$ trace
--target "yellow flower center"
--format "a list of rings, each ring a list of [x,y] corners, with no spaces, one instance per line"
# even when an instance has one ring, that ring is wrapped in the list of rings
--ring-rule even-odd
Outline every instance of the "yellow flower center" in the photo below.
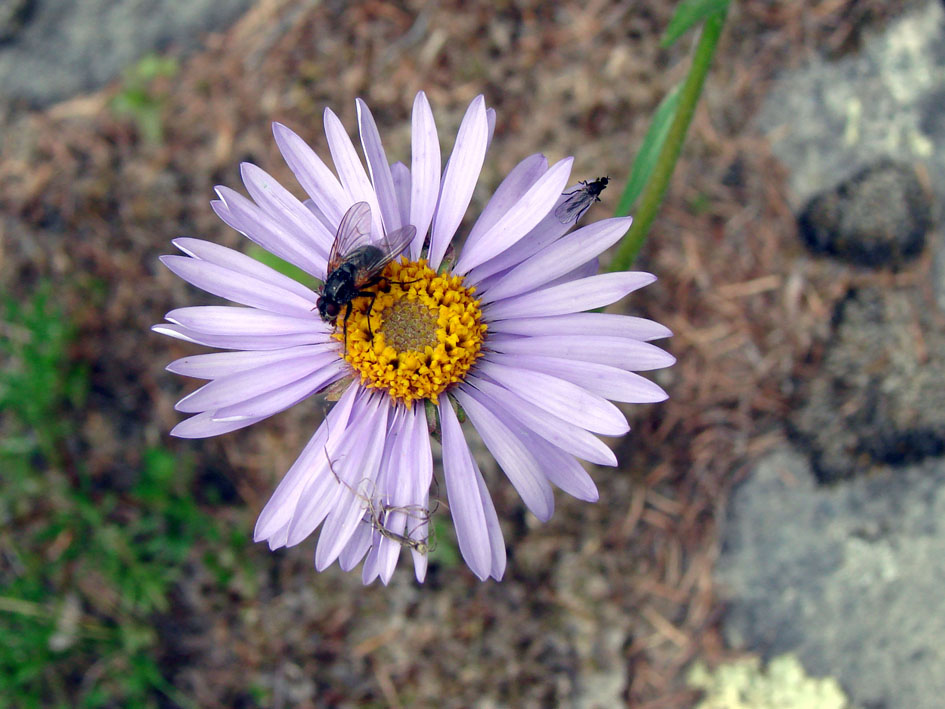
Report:
[[[344,357],[360,375],[363,386],[384,389],[393,399],[409,405],[414,400],[429,399],[436,403],[439,394],[451,385],[462,381],[479,355],[487,326],[482,323],[479,301],[473,298],[474,288],[463,287],[463,276],[438,274],[428,267],[425,260],[409,262],[405,259],[385,267],[382,283],[367,290],[378,293],[372,308],[370,297],[355,299],[347,326],[347,350]],[[335,340],[344,341],[343,317],[339,317]],[[370,306],[370,331],[367,323]]]

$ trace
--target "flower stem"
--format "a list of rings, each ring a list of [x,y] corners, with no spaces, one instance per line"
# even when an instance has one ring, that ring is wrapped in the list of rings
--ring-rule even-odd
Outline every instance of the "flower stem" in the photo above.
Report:
[[[697,104],[724,25],[726,12],[722,11],[706,19],[694,54],[691,69],[681,90],[679,106],[650,179],[641,197],[640,205],[631,227],[620,243],[617,251],[609,267],[610,272],[628,270],[632,265],[648,234],[666,192]]]

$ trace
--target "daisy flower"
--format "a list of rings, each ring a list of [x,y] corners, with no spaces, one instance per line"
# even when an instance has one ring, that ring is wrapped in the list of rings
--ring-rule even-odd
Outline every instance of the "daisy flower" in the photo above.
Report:
[[[173,240],[184,255],[163,256],[164,265],[193,285],[239,305],[185,307],[170,311],[156,332],[226,351],[184,357],[167,366],[171,372],[210,381],[178,402],[176,409],[192,415],[170,432],[185,439],[213,436],[249,426],[328,388],[344,391],[260,513],[254,536],[274,548],[299,544],[321,526],[314,562],[319,571],[336,561],[347,571],[363,561],[363,582],[388,582],[404,547],[409,550],[419,582],[426,574],[434,470],[430,428],[440,433],[446,498],[463,558],[479,579],[502,578],[507,560],[496,510],[462,428],[467,418],[532,513],[544,522],[553,514],[553,485],[582,500],[595,501],[599,492],[580,462],[616,466],[615,454],[597,435],[621,436],[630,428],[614,402],[658,402],[667,396],[658,386],[634,372],[666,367],[675,360],[648,341],[671,335],[665,327],[643,318],[592,312],[655,280],[645,272],[597,274],[597,257],[626,233],[630,218],[607,219],[579,228],[554,213],[567,197],[572,158],[550,165],[542,154],[526,158],[500,183],[453,258],[453,243],[469,206],[496,122],[481,95],[469,104],[444,169],[433,114],[423,92],[413,102],[411,165],[389,162],[368,106],[358,100],[358,123],[367,170],[338,117],[326,109],[324,123],[334,171],[288,127],[274,123],[275,142],[308,198],[302,202],[259,167],[244,162],[240,172],[250,198],[221,185],[211,207],[224,222],[266,250],[312,275],[311,283],[300,283],[239,252],[191,237]],[[338,293],[338,263],[366,266],[362,247],[374,248],[372,266],[387,262],[380,275],[350,267],[360,280],[351,298]],[[335,248],[345,217],[360,224],[350,252]]]

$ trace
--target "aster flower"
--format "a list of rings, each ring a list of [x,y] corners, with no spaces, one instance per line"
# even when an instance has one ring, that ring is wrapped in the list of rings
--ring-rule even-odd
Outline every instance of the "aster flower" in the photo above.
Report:
[[[413,105],[411,165],[389,162],[367,104],[356,104],[367,171],[339,119],[328,109],[323,119],[335,173],[291,130],[276,122],[274,132],[279,149],[309,199],[300,201],[260,168],[244,162],[240,171],[251,200],[224,186],[211,206],[223,221],[265,249],[312,275],[313,283],[302,284],[237,251],[189,237],[173,241],[184,254],[161,258],[172,271],[201,289],[243,306],[197,306],[172,310],[156,332],[227,351],[183,357],[168,366],[169,371],[210,381],[178,402],[176,409],[193,415],[173,428],[172,435],[197,439],[246,427],[326,389],[351,381],[262,510],[254,536],[274,548],[298,544],[321,526],[314,562],[320,571],[336,561],[347,571],[363,561],[363,580],[388,582],[403,548],[410,550],[418,581],[426,575],[433,464],[427,409],[434,410],[440,431],[446,496],[462,556],[479,579],[503,577],[507,557],[495,508],[462,429],[463,411],[529,509],[543,522],[553,514],[553,485],[582,500],[596,501],[599,492],[579,461],[616,466],[615,454],[597,435],[618,436],[628,432],[627,420],[613,402],[656,402],[667,396],[658,386],[633,372],[668,367],[674,358],[647,341],[669,336],[667,328],[643,318],[586,312],[612,303],[655,279],[647,273],[597,273],[597,257],[627,231],[629,218],[606,219],[577,229],[554,215],[568,187],[572,158],[550,165],[542,154],[525,158],[501,183],[466,236],[455,262],[447,257],[470,202],[494,128],[494,113],[479,96],[468,107],[444,171],[432,112],[423,92]],[[326,323],[315,306],[322,292],[312,286],[326,280],[330,252],[343,217],[356,207],[377,243],[406,226],[416,229],[401,258],[386,265],[383,282],[367,286],[373,296],[353,298],[350,317]]]

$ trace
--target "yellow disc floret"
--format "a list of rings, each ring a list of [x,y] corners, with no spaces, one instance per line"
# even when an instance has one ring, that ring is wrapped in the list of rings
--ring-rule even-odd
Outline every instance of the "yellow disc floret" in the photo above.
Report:
[[[345,358],[359,374],[365,387],[385,389],[393,399],[409,404],[417,399],[429,399],[436,403],[438,395],[451,385],[461,381],[479,356],[487,325],[482,323],[479,301],[473,298],[474,288],[463,287],[463,276],[435,273],[423,259],[412,263],[405,260],[386,266],[380,285],[367,289],[377,293],[373,305],[367,296],[355,299],[347,327],[347,348]],[[343,317],[339,319],[335,338],[342,342],[345,336],[341,331]],[[367,323],[370,306],[370,329]]]

